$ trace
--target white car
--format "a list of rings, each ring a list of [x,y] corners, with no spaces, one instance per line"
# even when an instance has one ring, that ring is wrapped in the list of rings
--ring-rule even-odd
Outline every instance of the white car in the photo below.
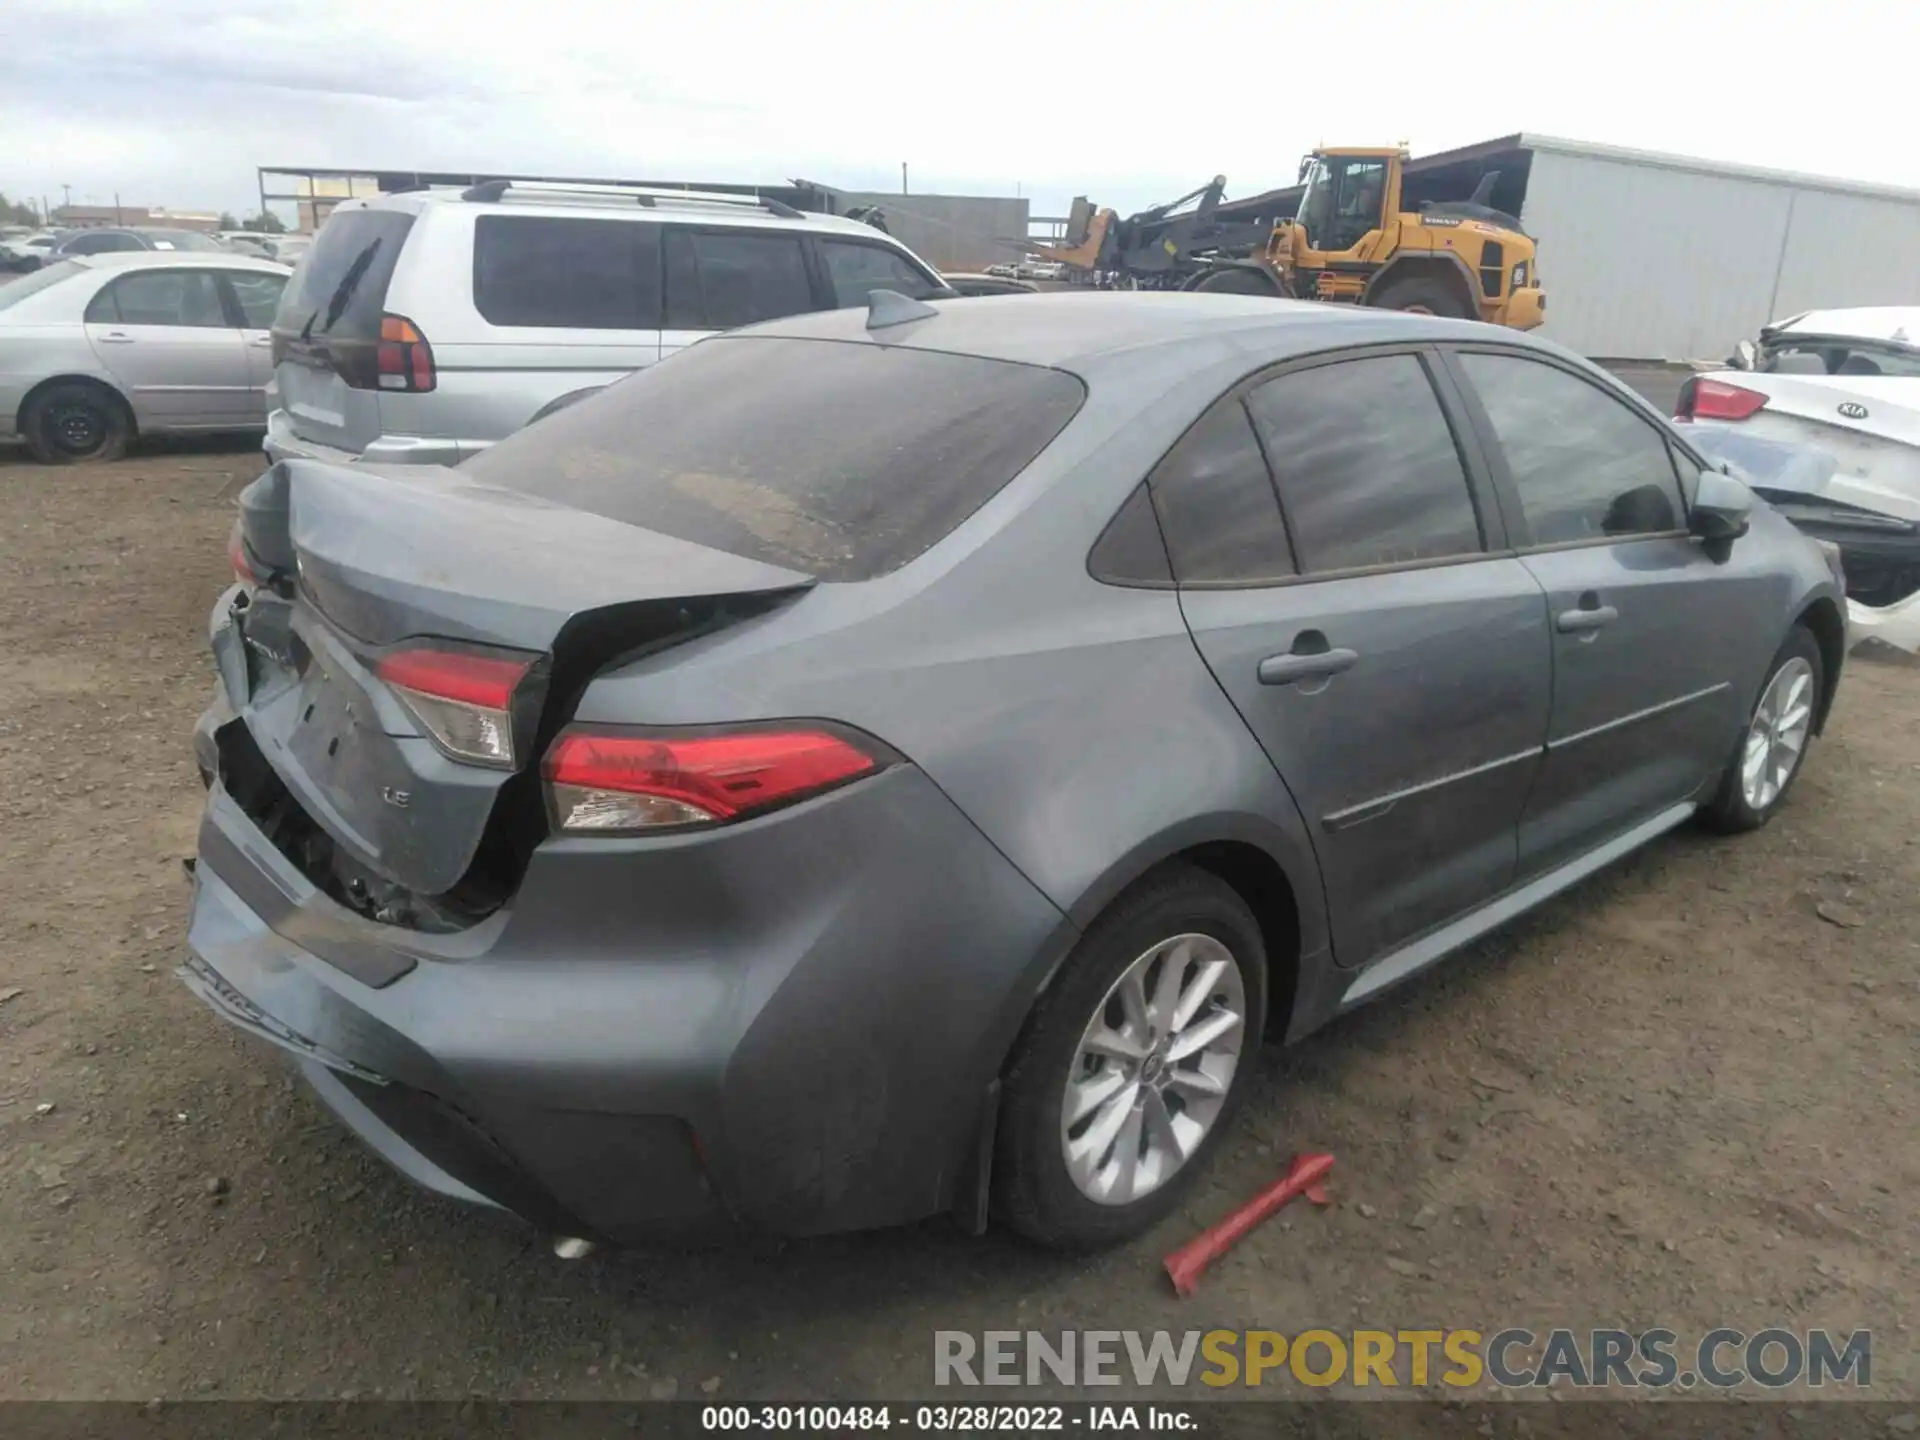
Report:
[[[222,251],[140,251],[64,258],[0,288],[0,438],[21,438],[43,464],[116,458],[138,433],[265,429],[267,387],[273,375],[271,321],[290,273],[284,265]]]
[[[1743,342],[1728,369],[1693,376],[1682,387],[1675,419],[1729,424],[1758,440],[1817,447],[1833,459],[1833,472],[1819,487],[1819,503],[1844,534],[1823,525],[1819,533],[1840,542],[1849,576],[1850,620],[1854,640],[1874,636],[1911,651],[1920,650],[1920,307],[1876,307],[1811,311],[1764,328],[1757,343]]]

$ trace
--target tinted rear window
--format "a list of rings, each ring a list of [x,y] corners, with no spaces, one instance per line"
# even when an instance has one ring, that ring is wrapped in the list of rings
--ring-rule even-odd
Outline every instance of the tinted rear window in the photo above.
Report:
[[[365,340],[377,340],[389,280],[413,218],[392,210],[341,210],[331,216],[300,263],[286,289],[274,321],[275,330]]]
[[[481,316],[495,326],[606,329],[657,329],[660,325],[660,262],[658,226],[630,221],[528,216],[482,216],[476,220],[474,255],[474,303]]]
[[[462,467],[477,480],[535,495],[672,536],[834,581],[861,581],[889,572],[935,545],[1025,468],[1074,416],[1086,394],[1077,378],[1052,369],[890,346],[754,337],[705,341],[495,445]]]

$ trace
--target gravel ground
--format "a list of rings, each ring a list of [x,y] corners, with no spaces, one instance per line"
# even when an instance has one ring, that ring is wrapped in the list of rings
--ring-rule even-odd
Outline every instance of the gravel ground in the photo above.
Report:
[[[114,465],[52,470],[0,455],[0,1125],[0,1397],[900,1397],[928,1388],[934,1329],[1196,1327],[1665,1325],[1691,1338],[1716,1325],[1872,1327],[1876,1393],[1920,1395],[1913,1341],[1920,1284],[1920,1046],[1920,667],[1859,658],[1789,806],[1772,827],[1737,841],[1679,832],[1416,983],[1290,1052],[1267,1051],[1239,1129],[1185,1210],[1140,1244],[1090,1260],[1040,1256],[1002,1234],[970,1241],[943,1224],[813,1243],[607,1254],[562,1266],[524,1229],[424,1196],[366,1156],[294,1085],[276,1056],[222,1026],[177,984],[199,793],[187,741],[210,686],[204,617],[223,580],[231,493],[259,464],[240,444],[140,454]],[[1218,1265],[1195,1302],[1172,1298],[1156,1258],[1257,1188],[1305,1147],[1336,1152],[1333,1208],[1285,1213]]]

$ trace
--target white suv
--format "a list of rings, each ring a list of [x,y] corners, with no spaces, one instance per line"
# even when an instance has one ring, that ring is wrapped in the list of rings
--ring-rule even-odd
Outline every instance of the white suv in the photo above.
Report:
[[[462,191],[415,191],[343,203],[332,213],[288,285],[272,326],[276,392],[264,447],[269,457],[455,464],[545,413],[718,331],[799,312],[863,305],[870,291],[883,288],[921,299],[953,293],[930,267],[885,233],[855,220],[797,211],[776,201],[720,194],[493,180]]]

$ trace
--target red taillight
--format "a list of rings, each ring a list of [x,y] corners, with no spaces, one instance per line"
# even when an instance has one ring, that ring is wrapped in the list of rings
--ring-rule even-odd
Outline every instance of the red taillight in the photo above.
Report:
[[[259,581],[246,550],[241,522],[236,520],[230,533],[228,548],[228,556],[236,582],[251,588],[257,586]]]
[[[436,372],[431,348],[422,332],[406,317],[385,314],[381,320],[380,339],[376,352],[377,388],[420,393],[432,391],[436,385]]]
[[[1769,397],[1762,393],[1722,381],[1697,377],[1687,381],[1681,390],[1676,410],[1676,418],[1733,421],[1745,420],[1766,406]]]
[[[884,768],[889,759],[881,749],[836,728],[797,722],[697,734],[578,728],[561,733],[543,763],[553,815],[559,829],[570,832],[628,833],[666,827],[721,823],[805,798]]]
[[[511,658],[421,647],[394,652],[381,658],[375,666],[377,676],[388,685],[441,749],[455,759],[503,768],[515,767],[512,712],[513,695],[533,665],[532,658]]]

